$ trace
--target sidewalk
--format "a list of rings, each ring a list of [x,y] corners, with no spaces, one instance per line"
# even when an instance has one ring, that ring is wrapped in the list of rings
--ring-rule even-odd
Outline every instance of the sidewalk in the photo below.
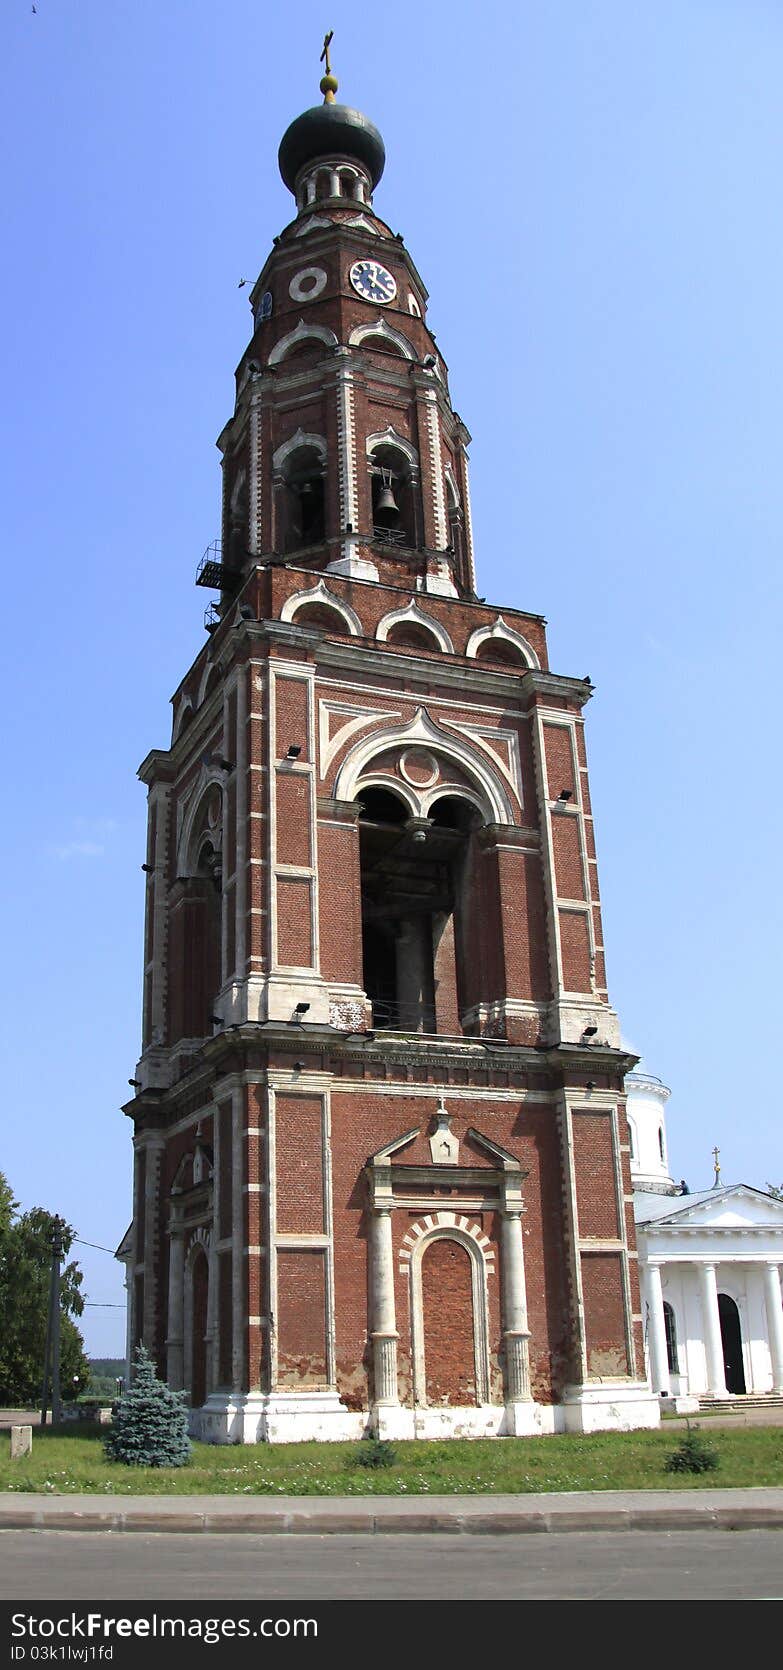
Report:
[[[700,1530],[783,1529],[783,1487],[634,1492],[620,1491],[517,1495],[387,1497],[283,1497],[153,1496],[121,1497],[9,1493],[0,1496],[0,1530],[22,1529],[205,1533],[300,1534],[459,1533],[482,1534],[636,1530]]]

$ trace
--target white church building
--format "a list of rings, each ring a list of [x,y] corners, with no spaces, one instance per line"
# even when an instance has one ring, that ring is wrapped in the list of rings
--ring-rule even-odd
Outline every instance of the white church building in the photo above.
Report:
[[[651,1386],[661,1399],[671,1398],[683,1412],[716,1399],[783,1395],[783,1302],[780,1283],[783,1264],[783,1202],[767,1192],[743,1183],[720,1186],[703,1191],[690,1192],[670,1176],[664,1108],[671,1092],[658,1079],[638,1070],[626,1078],[633,1189],[648,1370]]]

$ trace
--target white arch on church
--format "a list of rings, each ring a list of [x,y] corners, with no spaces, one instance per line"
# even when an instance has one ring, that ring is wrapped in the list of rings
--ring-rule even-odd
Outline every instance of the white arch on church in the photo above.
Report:
[[[438,648],[445,653],[454,654],[453,643],[448,633],[442,625],[422,609],[415,600],[411,599],[408,604],[391,611],[381,618],[376,631],[376,640],[381,643],[388,640],[389,633],[396,625],[412,623],[420,625],[433,637]]]
[[[415,349],[409,340],[404,334],[390,326],[385,319],[379,316],[377,320],[355,327],[348,339],[348,346],[360,346],[367,338],[383,338],[398,348],[405,358],[414,361],[417,357]]]
[[[522,634],[507,626],[501,615],[492,625],[479,628],[470,635],[465,653],[467,658],[476,658],[478,649],[489,640],[497,640],[508,644],[518,650],[526,666],[532,669],[540,669],[540,661],[535,651]]]
[[[338,340],[334,332],[326,327],[305,323],[301,318],[296,327],[279,339],[270,352],[268,362],[270,366],[279,364],[288,354],[303,342],[311,340],[323,344],[325,348],[334,349],[338,346]]]
[[[275,471],[280,471],[288,458],[292,454],[304,448],[311,448],[317,452],[321,463],[325,464],[327,456],[327,443],[323,436],[317,434],[306,432],[299,428],[296,432],[278,447],[273,455],[272,463]]]
[[[282,621],[293,622],[298,612],[304,607],[311,604],[321,604],[335,611],[341,618],[351,634],[355,636],[362,636],[362,625],[358,615],[352,608],[329,589],[322,579],[315,586],[293,593],[285,602],[281,610],[280,617]]]
[[[418,743],[458,765],[477,792],[477,801],[487,823],[514,824],[513,809],[505,787],[486,759],[482,757],[463,739],[443,731],[432,721],[425,708],[419,708],[411,722],[405,726],[396,725],[384,727],[359,740],[349,752],[338,771],[332,792],[336,799],[355,800],[358,786],[372,766],[372,761],[391,748],[405,748]]]

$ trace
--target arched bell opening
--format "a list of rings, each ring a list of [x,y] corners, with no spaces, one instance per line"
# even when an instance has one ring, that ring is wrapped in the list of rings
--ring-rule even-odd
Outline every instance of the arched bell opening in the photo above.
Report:
[[[440,652],[441,646],[434,635],[426,626],[415,621],[399,621],[388,629],[385,642],[394,647],[430,653]]]
[[[350,635],[350,629],[343,615],[335,608],[319,601],[299,606],[294,617],[295,625],[313,627],[331,634]]]
[[[527,663],[521,651],[516,645],[501,638],[488,636],[478,647],[475,654],[476,663],[497,667],[504,670],[519,672],[527,670]]]
[[[464,974],[467,963],[467,936],[461,920],[465,864],[474,826],[481,820],[474,805],[458,796],[439,796],[426,819],[415,814],[415,796],[408,801],[401,792],[376,784],[358,787],[362,914],[363,984],[373,1008],[373,1025],[378,1029],[455,1035],[461,1032]]]
[[[370,459],[373,536],[380,543],[416,549],[420,546],[420,508],[418,483],[411,461],[399,447],[384,443],[374,447]]]
[[[321,542],[325,535],[325,487],[323,461],[317,449],[311,446],[302,446],[291,452],[283,463],[278,492],[281,522],[282,548],[288,554]]]

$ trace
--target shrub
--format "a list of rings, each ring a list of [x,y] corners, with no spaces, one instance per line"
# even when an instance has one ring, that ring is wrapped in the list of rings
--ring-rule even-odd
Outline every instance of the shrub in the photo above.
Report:
[[[393,1445],[385,1441],[370,1438],[363,1441],[355,1456],[355,1461],[357,1465],[367,1468],[374,1469],[386,1468],[395,1465],[397,1458],[397,1453]]]
[[[184,1402],[184,1394],[170,1389],[167,1384],[156,1377],[152,1360],[143,1346],[139,1346],[135,1354],[135,1374],[131,1385],[114,1407],[113,1421],[103,1447],[108,1458],[130,1466],[177,1467],[186,1465],[190,1458],[191,1448],[188,1432],[188,1412]]]
[[[677,1448],[670,1453],[664,1465],[664,1470],[673,1473],[692,1473],[696,1474],[716,1470],[719,1465],[719,1456],[716,1450],[700,1436],[698,1429],[693,1430],[688,1423],[686,1433]]]

